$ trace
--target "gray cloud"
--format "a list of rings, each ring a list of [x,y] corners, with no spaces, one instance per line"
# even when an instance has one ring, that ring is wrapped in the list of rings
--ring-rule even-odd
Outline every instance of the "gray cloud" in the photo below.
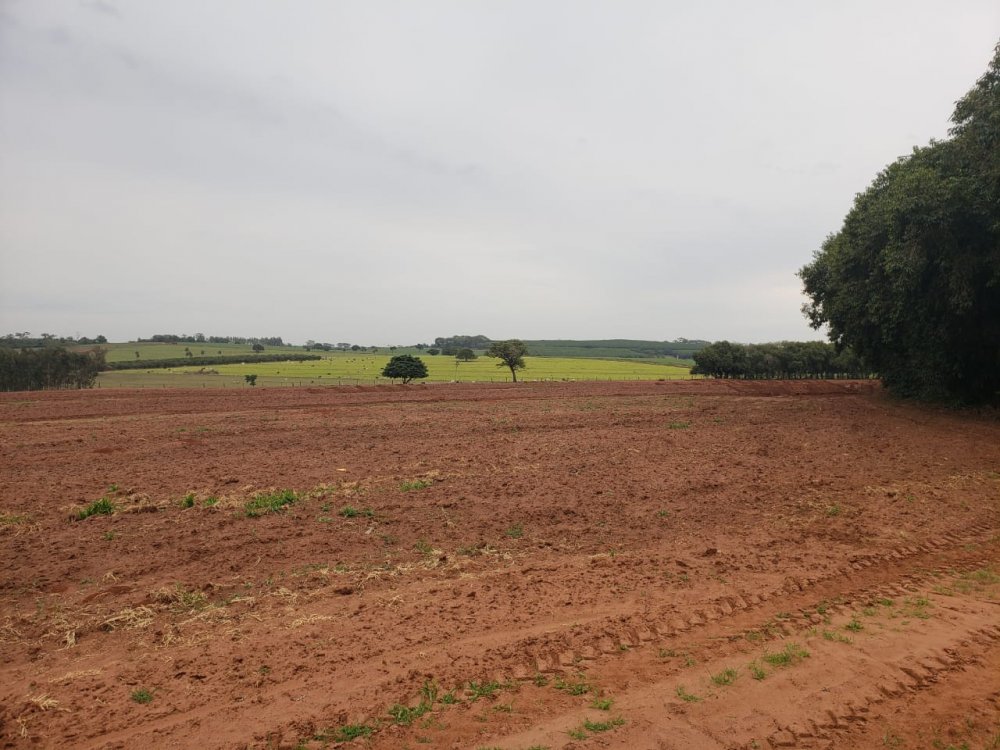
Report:
[[[0,16],[0,294],[0,329],[61,332],[85,329],[119,339],[163,331],[273,332],[293,339],[348,340],[380,344],[423,340],[455,331],[527,337],[700,337],[754,340],[814,337],[798,311],[802,300],[794,273],[840,222],[852,199],[884,164],[918,144],[946,134],[951,105],[984,70],[1000,27],[1000,12],[992,2],[763,3],[420,3],[129,3],[123,12],[108,0],[8,2]]]

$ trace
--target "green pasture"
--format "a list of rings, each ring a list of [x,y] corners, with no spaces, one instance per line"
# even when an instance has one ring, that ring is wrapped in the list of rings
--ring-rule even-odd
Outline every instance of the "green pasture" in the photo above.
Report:
[[[132,361],[137,359],[148,360],[179,358],[185,357],[185,347],[189,348],[194,356],[230,356],[237,357],[242,354],[253,354],[252,345],[248,344],[170,343],[110,343],[99,346],[107,351],[106,362]],[[305,353],[305,348],[300,346],[266,347],[262,353]],[[72,348],[83,351],[95,348],[96,344]]]
[[[203,368],[191,367],[101,373],[99,380],[100,387],[244,387],[244,375],[256,373],[258,386],[306,385],[360,385],[392,382],[380,376],[381,371],[390,358],[388,354],[336,353],[315,361],[212,365]],[[691,377],[689,369],[671,364],[630,360],[526,357],[527,369],[518,373],[519,380],[636,380],[685,379]],[[505,382],[510,380],[509,369],[497,367],[498,360],[485,357],[469,362],[460,363],[453,357],[424,355],[420,357],[428,367],[430,382]]]

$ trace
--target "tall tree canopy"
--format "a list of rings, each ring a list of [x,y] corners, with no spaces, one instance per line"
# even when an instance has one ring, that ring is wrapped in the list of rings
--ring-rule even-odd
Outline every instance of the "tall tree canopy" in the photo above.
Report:
[[[850,346],[899,395],[967,402],[996,401],[1000,390],[1000,44],[986,73],[956,105],[950,139],[916,149],[883,170],[865,192],[858,195],[839,232],[828,237],[812,261],[798,272],[811,302],[803,307],[814,328],[827,324],[834,344]]]

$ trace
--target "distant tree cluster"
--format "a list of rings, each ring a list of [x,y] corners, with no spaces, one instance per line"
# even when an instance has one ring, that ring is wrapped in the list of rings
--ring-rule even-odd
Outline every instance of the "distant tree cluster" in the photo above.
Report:
[[[956,105],[952,118],[951,138],[919,148],[885,168],[866,191],[858,195],[839,232],[828,237],[812,261],[799,272],[811,302],[803,309],[814,327],[828,326],[831,341],[851,347],[878,373],[889,390],[904,396],[966,403],[1000,401],[1000,45],[986,73]]]
[[[51,347],[77,345],[98,345],[107,343],[106,336],[100,335],[93,338],[83,337],[76,338],[68,336],[64,337],[57,337],[53,334],[43,333],[38,337],[31,337],[30,332],[8,333],[0,339],[0,347],[11,348],[27,348],[47,346]]]
[[[282,337],[251,337],[229,336],[207,336],[201,333],[191,335],[185,334],[176,335],[172,334],[156,334],[147,339],[139,338],[137,342],[164,343],[196,343],[249,345],[258,344],[266,346],[285,346]]]
[[[492,343],[490,339],[483,335],[456,335],[448,337],[437,337],[434,341],[434,348],[438,349],[440,353],[446,356],[455,356],[462,348],[471,349],[485,349]]]
[[[857,356],[848,349],[839,350],[832,344],[820,341],[806,342],[783,342],[760,344],[740,344],[722,341],[703,348],[693,354],[695,365],[691,370],[692,374],[708,375],[717,378],[754,379],[841,378],[863,378],[870,376]]]
[[[100,349],[84,353],[69,352],[65,347],[51,346],[17,349],[5,346],[0,348],[0,390],[5,391],[82,388],[92,388],[98,374],[105,366],[105,351]]]

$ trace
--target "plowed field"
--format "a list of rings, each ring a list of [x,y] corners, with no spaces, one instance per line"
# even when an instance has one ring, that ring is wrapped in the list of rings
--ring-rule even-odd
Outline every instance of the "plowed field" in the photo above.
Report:
[[[64,392],[0,396],[0,748],[314,748],[339,746],[382,748],[1000,748],[1000,423],[993,417],[898,403],[867,382],[736,383],[695,381],[581,384],[457,385],[362,388]],[[111,514],[78,515],[101,497]],[[275,512],[251,504],[272,496]]]

